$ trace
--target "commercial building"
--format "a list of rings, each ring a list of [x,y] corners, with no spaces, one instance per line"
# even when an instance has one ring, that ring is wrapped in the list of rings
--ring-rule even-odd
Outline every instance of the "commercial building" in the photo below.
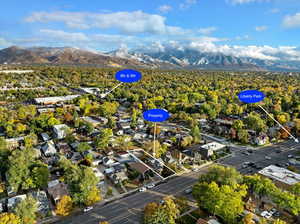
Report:
[[[269,178],[279,187],[286,189],[290,187],[295,184],[300,182],[300,174],[298,174],[287,169],[275,166],[276,165],[271,165],[267,167],[266,167],[258,172],[261,175],[265,177]]]
[[[55,104],[61,102],[69,101],[74,99],[80,96],[81,95],[70,95],[66,96],[58,96],[52,97],[36,98],[34,100],[36,104],[38,104],[42,105]]]
[[[201,146],[200,149],[200,154],[206,158],[210,157],[211,156],[216,152],[217,152],[226,148],[226,146],[217,142],[212,142]]]

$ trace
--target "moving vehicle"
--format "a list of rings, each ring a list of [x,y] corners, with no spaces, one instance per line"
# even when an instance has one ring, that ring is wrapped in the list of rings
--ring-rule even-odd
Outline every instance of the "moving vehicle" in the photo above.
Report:
[[[184,194],[188,194],[192,193],[192,188],[189,188],[184,191],[186,193]]]
[[[83,209],[85,210],[82,211],[87,212],[93,209],[94,208],[90,206]]]

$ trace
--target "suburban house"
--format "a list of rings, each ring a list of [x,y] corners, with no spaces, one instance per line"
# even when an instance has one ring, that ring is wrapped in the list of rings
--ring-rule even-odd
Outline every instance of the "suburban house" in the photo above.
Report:
[[[55,155],[57,153],[54,142],[52,141],[54,140],[51,140],[47,142],[42,146],[41,150],[42,148],[43,154],[47,157],[49,157]]]
[[[99,178],[99,182],[100,181],[104,180],[105,177],[103,173],[97,168],[92,168],[94,173],[97,178]]]
[[[140,162],[130,162],[132,163],[128,163],[129,167],[133,170],[137,171],[139,173],[144,177],[147,173],[151,172],[151,169],[142,163]]]
[[[108,168],[107,167],[104,171],[104,173],[108,176],[112,175],[115,171],[116,170],[112,167]]]
[[[69,193],[67,185],[64,183],[58,181],[60,180],[53,180],[55,181],[48,182],[48,187],[47,189],[48,193],[52,199],[55,203],[55,204],[65,195],[69,195]]]
[[[51,107],[49,108],[38,108],[37,110],[39,114],[51,112],[54,112],[55,110],[56,109]]]
[[[92,95],[96,95],[100,94],[100,89],[95,87],[82,87],[78,89],[83,93],[91,94]]]
[[[128,178],[125,172],[117,172],[119,173],[115,173],[109,176],[113,183],[116,184],[117,184],[126,180],[128,180]]]
[[[81,119],[89,123],[94,127],[96,127],[101,124],[101,121],[98,120],[94,118],[87,116],[83,117],[81,117]]]
[[[68,126],[64,124],[59,124],[61,125],[55,125],[53,126],[53,130],[54,134],[57,139],[62,139],[66,137],[67,133],[67,132],[69,129],[69,127]]]
[[[13,149],[11,148],[15,148],[19,147],[21,141],[22,142],[24,139],[24,137],[15,137],[17,138],[13,138],[5,139],[7,144],[7,147]]]
[[[253,143],[260,146],[267,144],[269,141],[269,137],[265,134],[260,134],[260,135],[253,138]]]
[[[266,167],[258,172],[259,175],[266,177],[270,179],[274,182],[274,184],[281,188],[286,189],[290,188],[293,185],[300,182],[300,174],[298,174],[287,169],[279,167],[274,165],[269,165],[271,166]]]
[[[38,211],[39,212],[46,213],[50,210],[49,201],[47,197],[47,195],[45,191],[36,191],[31,193],[32,197],[37,201]]]
[[[60,143],[56,144],[56,146],[59,152],[60,153],[64,155],[69,159],[72,157],[73,153],[70,146],[67,143],[63,142],[58,142]]]
[[[103,160],[103,165],[107,167],[109,167],[113,165],[113,164],[117,162],[113,159],[108,157],[104,157]]]
[[[131,128],[131,124],[128,122],[118,122],[119,129],[120,128],[124,130],[129,129]]]
[[[8,211],[12,211],[16,206],[17,204],[23,200],[25,200],[27,196],[24,193],[23,195],[19,195],[8,199],[7,201],[7,205]]]
[[[46,133],[41,133],[41,137],[43,141],[49,141],[50,140],[50,136]]]

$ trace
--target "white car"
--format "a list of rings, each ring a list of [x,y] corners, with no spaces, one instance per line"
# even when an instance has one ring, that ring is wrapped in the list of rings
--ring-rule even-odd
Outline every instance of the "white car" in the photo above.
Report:
[[[288,158],[293,158],[293,155],[288,155]]]
[[[261,216],[267,219],[270,219],[272,217],[272,213],[271,215],[268,211],[263,211],[261,214]]]
[[[84,212],[87,212],[93,209],[93,207],[86,207],[85,209],[84,207]]]
[[[147,190],[146,187],[143,187],[138,190],[141,192],[145,192]]]
[[[271,157],[267,156],[265,156],[265,159],[270,160],[271,160]]]
[[[151,183],[145,186],[149,189],[150,189],[156,186],[154,185],[156,184]]]
[[[200,170],[197,168],[192,168],[193,173],[194,172],[198,172]]]

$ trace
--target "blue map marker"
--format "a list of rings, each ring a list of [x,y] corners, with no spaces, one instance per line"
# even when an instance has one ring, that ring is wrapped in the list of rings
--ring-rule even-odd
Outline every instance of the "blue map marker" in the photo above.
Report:
[[[115,75],[115,79],[119,81],[120,81],[120,83],[107,92],[100,95],[100,96],[102,99],[106,97],[108,95],[113,91],[124,83],[132,83],[137,82],[142,79],[142,75],[139,71],[127,69],[126,70],[122,70],[117,72]]]
[[[162,122],[168,119],[170,116],[168,112],[169,111],[167,111],[163,109],[150,109],[152,110],[148,110],[143,113],[143,118],[148,121],[153,122]]]
[[[257,103],[263,100],[264,100],[265,97],[264,93],[261,92],[257,90],[248,90],[240,92],[238,96],[241,101],[245,103]]]
[[[115,77],[118,81],[126,83],[130,83],[137,82],[142,78],[142,74],[139,72],[135,70],[125,69],[127,70],[122,70],[116,73]]]

